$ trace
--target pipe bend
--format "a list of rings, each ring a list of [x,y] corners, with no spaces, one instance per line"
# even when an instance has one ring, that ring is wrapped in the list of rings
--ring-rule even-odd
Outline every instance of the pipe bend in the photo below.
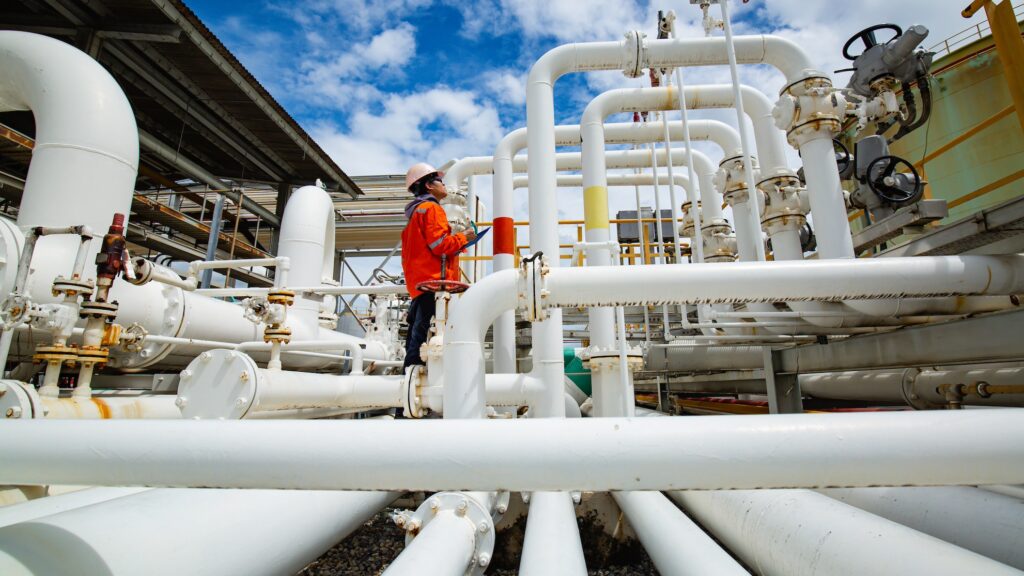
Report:
[[[456,301],[452,303],[446,328],[447,339],[452,342],[466,342],[481,343],[488,327],[504,312],[516,309],[518,272],[513,269],[492,273],[473,285]]]

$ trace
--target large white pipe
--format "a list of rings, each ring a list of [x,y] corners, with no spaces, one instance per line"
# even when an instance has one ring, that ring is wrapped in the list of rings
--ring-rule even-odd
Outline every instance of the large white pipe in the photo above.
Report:
[[[526,576],[545,576],[549,575],[582,576],[588,573],[585,561],[572,496],[567,492],[532,492],[530,496],[529,510],[522,552],[520,559],[519,574]]]
[[[878,488],[832,489],[820,491],[825,495],[853,506],[1019,569],[1024,569],[1024,501],[972,487],[920,487],[916,488]]]
[[[1019,365],[987,366],[973,366],[918,370],[920,369],[853,371],[800,375],[801,390],[806,394],[817,398],[906,403],[917,406],[946,405],[952,400],[956,403],[964,405],[1017,406],[1024,404],[1024,393],[986,392],[994,387],[1018,387],[1024,383],[1024,368]],[[945,387],[962,386],[965,390],[950,389],[948,396]]]
[[[552,270],[547,274],[545,301],[548,306],[608,306],[629,304],[767,302],[794,300],[829,300],[840,298],[846,300],[882,298],[896,294],[911,296],[948,296],[994,294],[1015,294],[1024,290],[1024,255],[1001,256],[952,256],[875,259],[840,262],[832,260],[760,263],[714,263],[691,267],[634,266],[624,269],[613,267]]]
[[[278,245],[278,256],[289,258],[288,284],[298,286],[317,286],[333,278],[333,262],[335,250],[335,213],[333,201],[324,189],[314,186],[304,186],[292,192],[284,208]],[[297,339],[307,339],[300,332],[311,338],[316,336],[321,296],[313,296],[299,293],[288,312],[289,324],[293,325],[293,336]]]
[[[209,576],[227,574],[275,575],[296,573],[396,498],[396,493],[374,492],[160,489],[123,497],[10,526],[0,529],[0,573],[10,576],[53,574],[77,574],[88,576],[131,574]]]
[[[333,420],[315,421],[52,421],[18,420],[4,423],[4,443],[0,444],[0,484],[61,484],[363,490],[493,490],[499,488],[515,491],[725,489],[838,486],[1018,484],[1024,482],[1024,409],[902,412],[898,413],[766,415],[737,418],[587,418],[577,419],[370,421]]]
[[[115,80],[98,62],[71,45],[46,36],[16,31],[2,31],[0,35],[0,69],[5,70],[0,82],[0,111],[31,110],[35,119],[35,143],[19,209],[18,226],[23,230],[38,226],[58,227],[88,225],[97,235],[91,243],[89,262],[98,251],[103,233],[109,227],[114,213],[129,215],[139,158],[138,131],[130,104]],[[31,279],[32,296],[36,302],[54,300],[49,288],[55,275],[68,273],[80,239],[70,236],[47,236],[38,241]],[[94,267],[87,266],[83,275],[89,279],[95,275]]]
[[[671,493],[671,497],[744,562],[764,576],[799,576],[821,574],[840,576],[923,574],[949,576],[968,574],[1019,575],[1020,571],[993,560],[811,491],[801,490],[757,490],[753,491],[692,491]]]
[[[98,487],[79,490],[67,493],[39,498],[21,503],[0,507],[0,527],[16,524],[74,509],[99,503],[148,490],[150,488],[128,487]]]
[[[476,527],[468,517],[456,515],[453,510],[443,510],[423,529],[388,567],[384,574],[388,576],[462,576],[473,559]]]
[[[613,492],[612,496],[628,520],[660,574],[664,576],[749,576],[748,572],[741,566],[696,524],[661,493],[636,491],[632,492]]]

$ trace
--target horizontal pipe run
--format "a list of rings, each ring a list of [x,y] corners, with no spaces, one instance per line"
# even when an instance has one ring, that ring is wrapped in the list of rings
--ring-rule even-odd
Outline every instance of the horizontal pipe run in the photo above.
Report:
[[[132,487],[95,487],[57,495],[44,497],[17,504],[0,507],[0,527],[16,524],[74,509],[99,503],[148,490],[148,488]]]
[[[700,491],[674,492],[669,495],[748,566],[763,576],[810,576],[824,574],[832,576],[900,576],[908,574],[927,574],[931,576],[960,576],[965,574],[1020,575],[1020,571],[975,553],[811,491],[801,490],[757,490],[753,491]],[[911,451],[902,456],[909,459]]]
[[[662,576],[749,576],[748,572],[741,566],[695,523],[660,492],[638,492],[613,492],[612,495]]]
[[[9,421],[4,424],[4,443],[0,444],[0,484],[60,484],[364,490],[513,490],[517,491],[715,489],[858,487],[876,485],[1024,484],[1024,409],[896,413],[818,414],[749,416],[743,418],[543,419],[518,421],[484,420],[239,422],[235,421]],[[936,430],[942,430],[942,442],[936,442]]]
[[[368,295],[398,295],[407,293],[407,288],[403,285],[340,286],[322,285],[324,286],[307,286],[293,287],[289,286],[286,288],[297,293],[303,293],[327,295],[353,295],[357,294]],[[264,295],[273,288],[212,288],[210,289],[197,289],[195,293],[213,297],[244,297]]]
[[[828,301],[902,297],[929,297],[990,294],[1014,294],[1024,292],[1024,255],[1001,256],[949,256],[854,260],[823,260],[819,261],[711,263],[700,266],[632,266],[628,268],[602,267],[554,269],[547,274],[547,295],[543,296],[546,305],[559,307],[636,305],[640,304],[766,302],[812,300]]]
[[[0,528],[0,574],[7,576],[35,576],[55,574],[177,576],[217,576],[225,574],[260,576],[295,574],[394,500],[398,494],[377,492],[156,489],[127,496],[14,525]]]

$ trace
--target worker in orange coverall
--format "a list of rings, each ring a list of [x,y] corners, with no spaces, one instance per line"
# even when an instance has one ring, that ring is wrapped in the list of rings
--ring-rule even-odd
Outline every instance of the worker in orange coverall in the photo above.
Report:
[[[405,212],[408,222],[402,233],[402,263],[407,289],[412,299],[408,315],[408,329],[404,366],[425,365],[419,350],[427,338],[431,321],[435,314],[435,294],[418,290],[415,286],[424,281],[442,279],[442,255],[445,262],[444,279],[459,280],[459,266],[458,255],[468,243],[476,239],[476,234],[472,229],[460,234],[452,234],[445,212],[439,201],[447,196],[442,173],[427,163],[419,163],[412,166],[406,174],[406,188],[414,195],[414,199],[406,205]]]

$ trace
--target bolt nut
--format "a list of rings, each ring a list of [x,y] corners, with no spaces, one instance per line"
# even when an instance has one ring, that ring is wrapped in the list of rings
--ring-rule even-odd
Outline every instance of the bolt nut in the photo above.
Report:
[[[439,511],[440,507],[440,502],[437,498],[432,498],[429,503],[429,506],[432,512],[436,513]]]
[[[491,558],[489,554],[485,553],[478,554],[477,561],[480,567],[488,567]]]
[[[8,388],[7,384],[3,382],[0,382],[0,396],[2,396],[7,392]]]
[[[466,499],[462,499],[459,503],[456,508],[456,512],[458,516],[463,516],[467,513],[468,509],[468,503]]]
[[[235,402],[237,406],[242,406],[246,404],[248,400],[244,397],[238,397]]]
[[[407,524],[407,530],[411,532],[418,532],[421,527],[421,522],[417,519],[411,519]]]
[[[249,373],[246,371],[242,371],[239,376],[239,380],[243,382],[245,382],[249,380]]]
[[[174,402],[177,407],[182,408],[188,405],[188,398],[184,396],[178,396],[175,400],[175,402]]]
[[[481,522],[478,526],[478,531],[483,534],[488,532],[490,528],[489,524],[486,522]]]
[[[200,360],[204,362],[208,362],[212,357],[212,355],[208,352],[203,352],[199,357]]]
[[[186,380],[192,377],[192,371],[185,369],[187,370],[183,370],[180,374],[180,379],[182,380]]]
[[[17,406],[11,407],[6,411],[6,418],[20,418],[22,415],[22,408]]]
[[[496,509],[499,515],[500,514],[505,514],[508,508],[504,505],[498,505]]]

